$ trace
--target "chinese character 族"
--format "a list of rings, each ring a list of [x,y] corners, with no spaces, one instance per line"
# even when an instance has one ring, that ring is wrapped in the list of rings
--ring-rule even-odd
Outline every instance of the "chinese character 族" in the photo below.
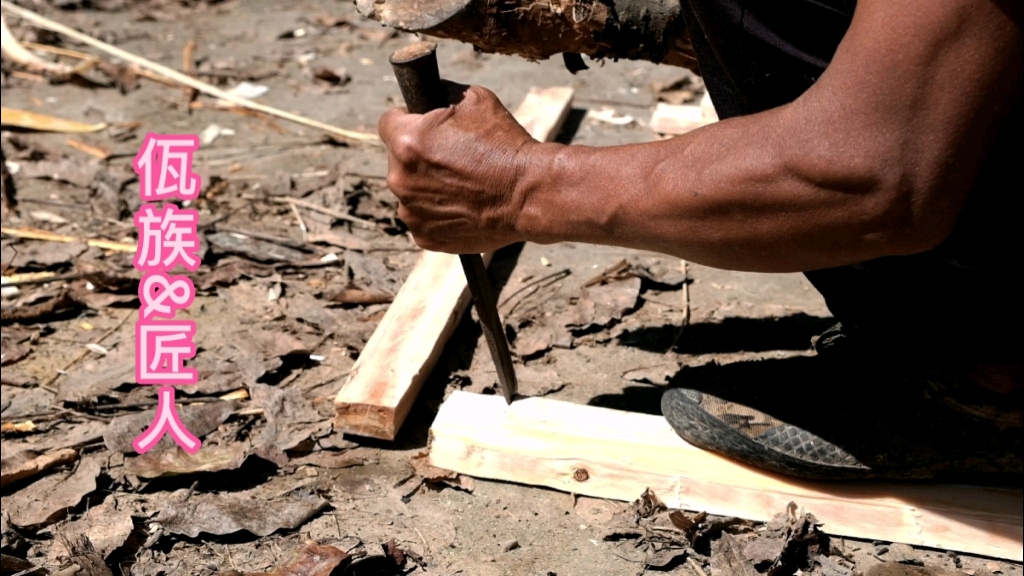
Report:
[[[139,243],[133,263],[136,268],[143,271],[168,271],[179,265],[190,271],[194,271],[199,267],[200,261],[198,254],[200,248],[197,229],[199,217],[197,210],[184,210],[169,204],[158,210],[154,204],[143,204],[135,215],[134,220],[139,232]]]
[[[140,197],[145,201],[155,201],[175,197],[190,201],[197,198],[201,188],[201,177],[192,171],[193,153],[199,149],[199,138],[195,135],[166,135],[150,133],[144,139],[141,149],[134,159],[133,168],[139,177]]]

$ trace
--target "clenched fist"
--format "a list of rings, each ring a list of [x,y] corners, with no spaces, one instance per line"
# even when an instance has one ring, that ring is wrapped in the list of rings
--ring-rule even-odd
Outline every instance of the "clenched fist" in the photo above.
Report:
[[[410,114],[404,108],[389,110],[379,121],[379,133],[389,152],[388,185],[400,202],[398,216],[409,228],[417,245],[428,250],[455,253],[473,253],[488,252],[524,239],[517,229],[517,220],[522,201],[516,191],[516,184],[527,160],[527,153],[536,142],[518,123],[492,92],[482,87],[449,84],[451,106],[424,114]]]

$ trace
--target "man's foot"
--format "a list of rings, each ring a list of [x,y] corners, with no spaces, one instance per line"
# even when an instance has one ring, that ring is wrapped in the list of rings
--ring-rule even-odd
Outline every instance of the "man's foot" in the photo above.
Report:
[[[992,484],[1020,484],[1022,475],[1021,444],[1022,423],[1019,395],[997,395],[947,374],[917,372],[861,354],[842,354],[823,350],[818,357],[744,363],[691,369],[694,377],[683,382],[691,387],[667,390],[662,399],[662,412],[678,434],[687,442],[756,467],[791,476],[835,480],[881,478],[912,480],[940,478],[945,480]]]

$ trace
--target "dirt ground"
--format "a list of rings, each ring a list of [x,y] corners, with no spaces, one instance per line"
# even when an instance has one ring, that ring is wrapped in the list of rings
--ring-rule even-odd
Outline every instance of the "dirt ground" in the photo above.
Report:
[[[134,384],[133,334],[138,278],[129,254],[86,245],[3,237],[3,571],[7,574],[193,575],[270,573],[279,575],[388,574],[607,576],[652,571],[699,576],[746,573],[715,564],[731,543],[771,537],[780,527],[699,518],[678,550],[667,552],[644,537],[616,537],[615,525],[634,512],[652,523],[665,514],[653,501],[618,503],[481,479],[457,489],[412,466],[439,403],[455,388],[494,393],[494,370],[472,314],[465,315],[396,443],[344,437],[331,429],[332,400],[388,304],[357,304],[353,295],[381,303],[396,292],[418,256],[385,186],[386,156],[379,145],[336,143],[314,129],[217,105],[216,100],[142,77],[104,56],[109,63],[70,81],[52,81],[4,61],[3,106],[111,126],[99,132],[73,135],[4,129],[2,146],[17,208],[4,208],[3,229],[34,228],[72,236],[134,243],[138,188],[130,163],[146,132],[204,134],[194,167],[204,180],[199,208],[204,265],[192,276],[200,295],[183,316],[196,320],[200,384],[178,391],[185,421],[205,442],[194,458],[169,445],[136,457],[129,441],[153,418],[154,388]],[[812,354],[811,339],[832,324],[823,300],[802,276],[725,272],[650,253],[600,246],[531,244],[502,250],[492,266],[524,393],[656,414],[663,389],[732,363],[783,364],[790,358]],[[401,101],[386,56],[413,39],[360,18],[351,2],[22,0],[22,5],[147,58],[180,70],[190,40],[196,77],[229,89],[244,82],[267,89],[259,101],[340,127],[374,133],[377,116]],[[475,53],[470,46],[443,40],[438,54],[443,76],[489,87],[512,109],[532,86],[573,86],[575,106],[560,141],[599,146],[654,140],[646,124],[659,97],[699,102],[703,84],[683,70],[630,62],[604,62],[574,76],[558,61],[539,62]],[[799,559],[757,568],[766,574],[949,574],[1021,576],[1021,565],[882,543],[821,538],[807,525],[812,537],[785,544],[800,549]],[[7,17],[20,40],[95,53],[82,45]],[[60,459],[39,474],[18,475],[39,453]],[[65,279],[10,285],[8,277],[47,271]],[[284,197],[357,218],[356,224],[300,205],[294,213]],[[584,286],[610,269],[606,283]],[[783,517],[779,522],[804,523],[803,516]],[[295,553],[303,564],[282,568]]]

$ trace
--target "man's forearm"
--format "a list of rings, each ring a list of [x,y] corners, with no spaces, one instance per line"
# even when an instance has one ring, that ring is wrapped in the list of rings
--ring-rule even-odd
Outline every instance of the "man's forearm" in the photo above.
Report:
[[[888,238],[887,206],[872,171],[834,165],[820,171],[830,173],[829,182],[819,182],[794,165],[790,157],[784,108],[755,116],[727,121],[664,142],[603,148],[541,144],[529,151],[517,190],[521,205],[518,225],[525,238],[538,242],[576,241],[619,245],[679,255],[710,266],[772,272],[806,270],[853,263],[901,250],[911,253],[917,246],[898,246],[898,239]]]

